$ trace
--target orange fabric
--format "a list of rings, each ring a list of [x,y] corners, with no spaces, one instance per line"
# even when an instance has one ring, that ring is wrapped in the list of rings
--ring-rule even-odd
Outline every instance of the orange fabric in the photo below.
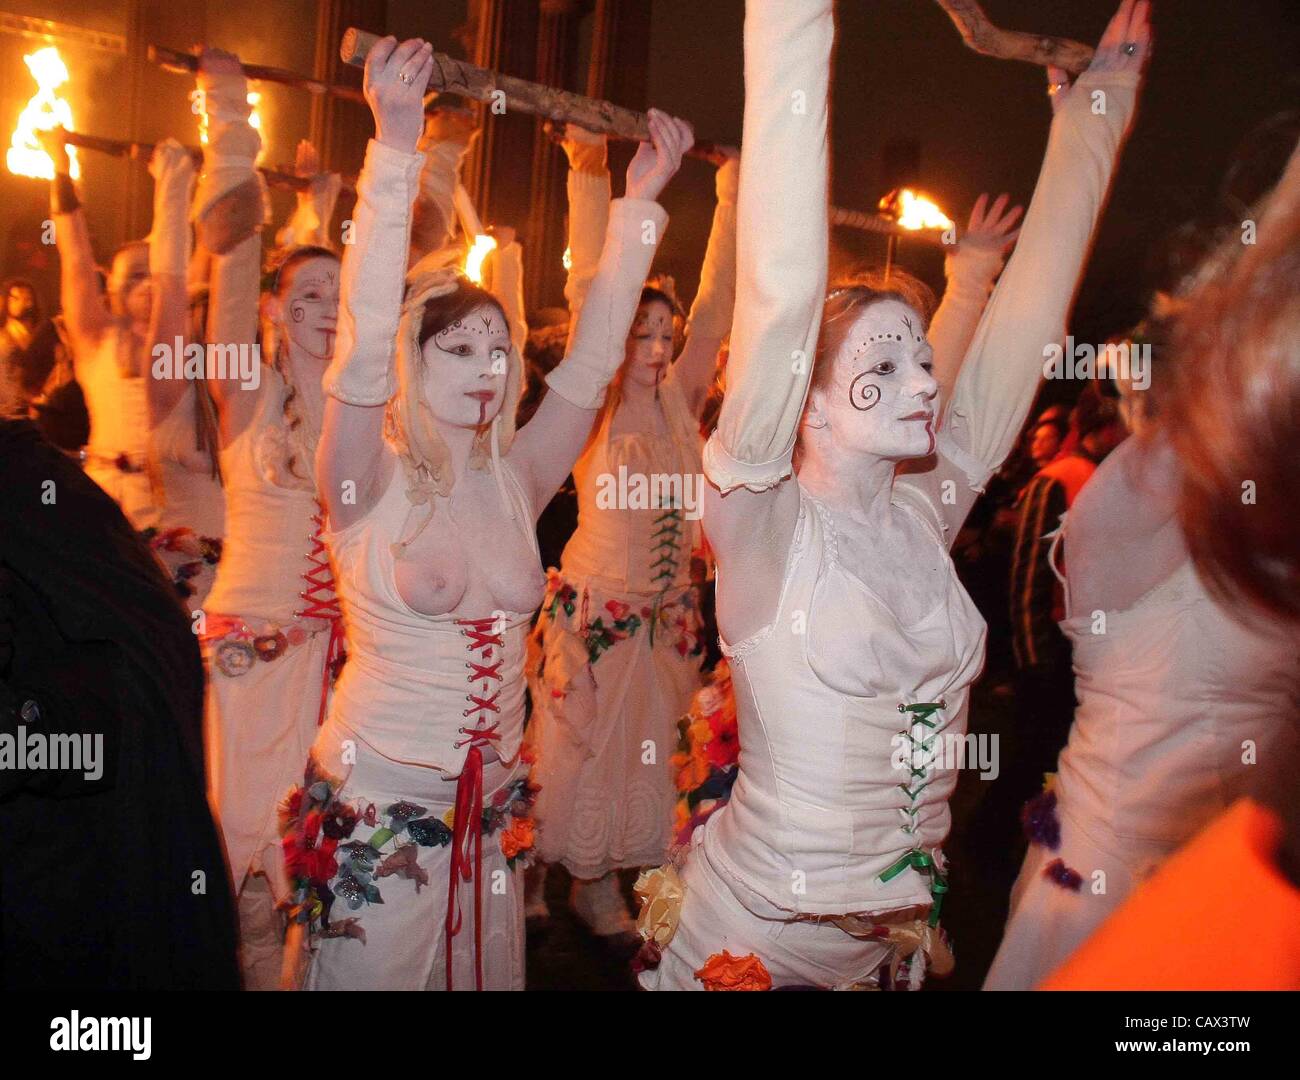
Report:
[[[1060,454],[1041,470],[1039,475],[1047,476],[1060,482],[1065,491],[1066,505],[1070,507],[1081,489],[1096,471],[1097,465],[1089,459],[1076,453]]]
[[[1143,885],[1106,923],[1039,987],[1045,990],[1300,990],[1300,891],[1279,873],[1274,860],[1283,827],[1276,814],[1245,797],[1234,804],[1167,862],[1163,869]]]

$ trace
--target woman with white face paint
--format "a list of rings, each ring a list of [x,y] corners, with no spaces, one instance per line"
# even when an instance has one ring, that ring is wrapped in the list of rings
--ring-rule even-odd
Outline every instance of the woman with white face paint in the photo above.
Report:
[[[574,469],[579,509],[577,528],[564,550],[559,571],[552,572],[537,631],[530,741],[536,756],[538,855],[546,863],[562,863],[575,879],[572,908],[599,937],[634,932],[615,870],[661,863],[669,848],[675,795],[670,761],[677,741],[676,724],[699,685],[703,644],[690,556],[699,545],[698,520],[702,490],[700,414],[719,348],[730,327],[735,285],[735,208],[738,155],[732,150],[719,155],[717,207],[685,347],[675,363],[674,299],[658,288],[645,286],[621,356],[622,363],[591,438]],[[573,319],[580,316],[603,237],[610,190],[604,138],[570,128],[568,136],[571,270],[566,290]],[[541,870],[530,881],[528,916],[546,914]]]
[[[641,148],[628,170],[627,197],[614,205],[603,254],[565,360],[547,377],[551,391],[524,430],[513,431],[522,368],[500,304],[452,268],[406,275],[406,257],[423,156],[415,150],[423,124],[422,94],[434,62],[428,43],[385,38],[367,56],[364,89],[377,123],[358,185],[354,243],[345,250],[338,355],[325,376],[326,406],[316,472],[333,528],[329,537],[349,627],[350,657],[307,765],[307,777],[285,803],[283,848],[294,887],[292,917],[313,945],[304,984],[310,989],[523,989],[522,867],[532,846],[531,794],[520,754],[524,704],[523,655],[527,626],[545,587],[534,535],[536,518],[574,465],[616,366],[610,359],[634,319],[636,299],[667,217],[654,200],[678,167],[690,129],[657,113],[651,120],[652,145]],[[307,958],[300,932],[286,951],[287,970]]]
[[[745,33],[746,97],[738,228],[738,296],[725,401],[717,430],[705,448],[705,528],[718,559],[718,620],[737,695],[740,759],[731,801],[695,832],[683,865],[642,877],[642,985],[649,988],[919,986],[926,966],[942,973],[952,962],[938,925],[946,883],[941,844],[950,826],[947,800],[956,782],[951,748],[964,727],[968,689],[983,664],[984,624],[955,575],[947,549],[983,484],[1011,449],[1036,391],[1045,344],[1058,340],[1136,96],[1139,62],[1112,64],[1136,6],[1125,0],[1088,72],[1056,113],[1044,167],[1015,252],[990,301],[945,406],[922,319],[900,296],[860,286],[824,295],[826,267],[827,87],[833,30],[830,0],[801,4],[748,0]],[[902,473],[898,465],[933,454],[935,463]],[[1105,96],[1105,111],[1089,109],[1092,92]],[[798,435],[798,476],[791,476]]]
[[[70,174],[70,161],[62,140],[52,131],[42,141],[55,166],[50,201],[61,272],[60,287],[64,321],[71,340],[74,373],[83,390],[90,419],[90,437],[82,455],[86,473],[116,501],[137,530],[158,524],[161,503],[158,474],[151,468],[148,440],[149,427],[146,385],[152,294],[149,245],[145,240],[127,244],[114,254],[105,295],[101,291],[86,219]]]
[[[201,57],[198,84],[207,119],[208,143],[191,213],[200,243],[211,253],[207,341],[225,365],[209,367],[207,385],[215,403],[227,512],[223,553],[211,591],[194,618],[207,661],[206,741],[210,800],[218,816],[238,900],[242,976],[248,989],[273,989],[279,984],[285,921],[276,909],[276,890],[284,898],[276,809],[283,792],[297,779],[325,709],[330,680],[341,653],[341,624],[322,536],[323,517],[311,472],[322,412],[321,377],[333,353],[339,290],[339,258],[324,247],[299,247],[280,257],[263,307],[270,332],[263,355],[258,340],[263,195],[253,166],[261,140],[248,121],[247,84],[235,56],[209,49]]]

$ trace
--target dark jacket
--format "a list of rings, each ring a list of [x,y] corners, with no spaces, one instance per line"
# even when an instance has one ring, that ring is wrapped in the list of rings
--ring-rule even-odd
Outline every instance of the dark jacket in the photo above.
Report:
[[[59,734],[100,741],[102,771],[0,768],[0,986],[6,988],[237,989],[234,908],[220,843],[206,803],[202,737],[203,667],[190,620],[147,549],[110,498],[26,421],[0,421],[0,755],[5,741]]]

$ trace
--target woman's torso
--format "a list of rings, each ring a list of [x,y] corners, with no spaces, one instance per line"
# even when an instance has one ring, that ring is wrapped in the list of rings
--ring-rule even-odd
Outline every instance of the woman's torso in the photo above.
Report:
[[[190,528],[201,537],[218,538],[223,537],[225,526],[225,494],[214,472],[210,455],[196,445],[195,404],[198,388],[191,384],[169,414],[151,433],[152,454],[160,472],[164,499],[158,528]]]
[[[260,400],[248,425],[220,453],[226,500],[224,545],[216,579],[206,602],[208,611],[243,617],[247,620],[281,625],[293,621],[307,605],[302,594],[309,586],[304,576],[313,568],[308,560],[319,525],[321,513],[311,477],[312,461],[295,461],[291,470],[286,465],[281,411],[284,397],[284,382],[271,368],[264,368]]]
[[[562,553],[562,574],[568,582],[589,582],[613,594],[651,595],[690,585],[690,554],[699,542],[698,518],[702,501],[701,439],[690,426],[680,392],[672,383],[662,385],[663,422],[657,431],[631,431],[614,416],[606,418],[574,469],[579,505],[578,527]]]
[[[518,755],[524,716],[523,649],[530,621],[544,588],[529,502],[508,463],[501,463],[501,486],[489,470],[468,470],[448,499],[436,498],[428,523],[429,506],[409,503],[403,469],[397,464],[376,505],[358,522],[328,537],[340,579],[340,595],[349,637],[349,660],[336,687],[328,726],[347,729],[390,760],[459,773],[467,750],[467,731],[492,729],[491,749],[506,763]],[[424,595],[451,605],[440,614],[427,614],[411,606],[419,591],[399,586],[398,562],[413,569],[412,580],[439,576],[443,586]],[[455,558],[438,559],[450,548]],[[419,530],[418,537],[402,547]]]
[[[1067,618],[1060,624],[1073,646],[1077,708],[1069,740],[1058,765],[1057,785],[1062,807],[1102,844],[1115,837],[1179,845],[1251,785],[1256,764],[1279,757],[1294,738],[1300,706],[1300,652],[1293,637],[1278,627],[1242,625],[1213,601],[1186,557],[1165,578],[1123,610],[1080,610],[1067,591]],[[1125,546],[1115,546],[1104,557],[1118,565],[1128,556]]]
[[[839,553],[831,512],[801,488],[801,514],[785,572],[775,621],[756,635],[723,649],[732,659],[741,748],[738,778],[728,807],[708,821],[705,840],[714,855],[779,909],[828,914],[887,910],[928,901],[928,884],[918,873],[888,873],[901,856],[914,849],[929,851],[941,843],[950,826],[947,799],[956,783],[956,750],[943,750],[965,731],[967,692],[982,665],[985,625],[957,578],[938,534],[937,517],[916,491],[900,481],[895,487],[895,506],[915,515],[941,560],[947,583],[935,608],[906,626],[877,595],[849,571]],[[942,703],[939,711],[901,712],[900,707]],[[914,753],[908,736],[926,745]]]
[[[138,370],[138,343],[129,329],[114,321],[94,346],[77,352],[76,375],[84,394],[91,427],[86,450],[86,472],[117,500],[136,529],[158,524],[159,510],[149,472],[148,451],[149,423],[147,385]]]

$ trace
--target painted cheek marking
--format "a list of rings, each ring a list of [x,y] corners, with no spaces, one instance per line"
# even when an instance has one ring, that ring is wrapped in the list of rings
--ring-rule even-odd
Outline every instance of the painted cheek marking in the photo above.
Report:
[[[863,381],[871,376],[872,372],[862,372],[853,379],[849,389],[849,401],[854,408],[860,411],[868,411],[878,404],[881,398],[881,390],[876,384],[867,384],[863,385]]]

